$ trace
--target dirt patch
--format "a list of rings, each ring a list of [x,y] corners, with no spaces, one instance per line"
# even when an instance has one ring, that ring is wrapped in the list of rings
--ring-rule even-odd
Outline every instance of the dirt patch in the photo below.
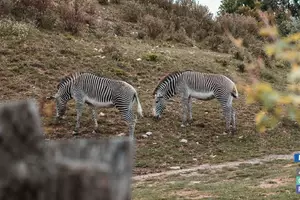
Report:
[[[294,181],[294,179],[292,178],[286,178],[278,177],[280,178],[271,179],[263,181],[258,187],[266,189],[267,188],[275,188],[283,186],[288,184],[289,183]]]
[[[293,154],[281,155],[270,155],[260,158],[256,158],[248,160],[243,161],[227,162],[220,164],[213,165],[205,164],[190,168],[177,170],[173,170],[159,173],[154,173],[136,176],[133,177],[133,180],[140,181],[156,177],[164,178],[162,177],[167,176],[179,174],[187,174],[200,170],[206,170],[206,169],[210,170],[217,169],[221,169],[225,167],[236,167],[242,164],[258,164],[264,162],[276,160],[292,160],[295,153],[298,153],[296,152],[291,153]]]
[[[181,197],[187,198],[190,199],[201,199],[208,198],[217,197],[215,196],[214,196],[208,193],[203,193],[199,191],[195,190],[179,190],[174,193],[174,195]]]

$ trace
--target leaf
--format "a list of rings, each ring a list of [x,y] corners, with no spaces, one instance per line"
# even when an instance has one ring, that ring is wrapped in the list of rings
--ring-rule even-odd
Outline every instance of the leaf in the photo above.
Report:
[[[265,51],[268,56],[271,56],[275,54],[276,50],[276,45],[274,44],[270,44],[265,46]]]
[[[255,120],[256,124],[261,124],[262,122],[266,117],[266,112],[264,111],[260,111],[260,112],[256,114]]]
[[[261,28],[259,34],[260,32],[260,35],[264,36],[277,37],[278,35],[278,31],[276,27],[268,26],[270,27]]]
[[[286,41],[284,42],[295,42],[293,41],[298,42],[300,39],[300,32],[292,34],[282,40]]]

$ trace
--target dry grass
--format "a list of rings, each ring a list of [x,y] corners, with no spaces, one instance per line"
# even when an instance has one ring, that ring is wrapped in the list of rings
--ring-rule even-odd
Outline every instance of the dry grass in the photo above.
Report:
[[[172,71],[190,69],[205,72],[219,73],[233,76],[238,82],[238,87],[246,83],[248,74],[237,71],[237,61],[227,54],[221,54],[196,48],[155,42],[143,43],[130,37],[104,37],[100,40],[91,35],[85,38],[72,36],[68,34],[48,33],[35,29],[25,40],[17,41],[12,37],[0,38],[0,81],[2,86],[0,90],[0,96],[2,100],[34,98],[40,101],[44,98],[55,93],[59,78],[76,71],[84,71],[93,72],[99,75],[124,80],[130,83],[138,90],[145,117],[138,119],[135,135],[137,139],[137,144],[134,174],[140,174],[167,170],[171,166],[179,165],[183,167],[195,165],[207,162],[213,163],[255,157],[271,153],[284,153],[295,150],[299,147],[298,136],[298,126],[287,121],[274,130],[265,135],[260,135],[255,131],[254,116],[259,107],[246,105],[242,89],[240,99],[234,101],[234,105],[237,111],[238,135],[233,137],[223,134],[225,125],[221,109],[216,99],[208,102],[194,101],[193,106],[194,121],[191,127],[180,128],[181,108],[179,99],[175,98],[175,102],[169,103],[162,119],[157,122],[152,118],[153,90],[161,77]],[[49,113],[43,116],[43,126],[47,138],[52,139],[95,138],[112,137],[122,133],[127,133],[127,126],[121,119],[119,112],[115,109],[98,109],[106,115],[98,117],[99,129],[97,134],[92,134],[93,125],[90,114],[90,110],[86,108],[83,116],[81,132],[79,136],[73,137],[71,134],[75,124],[76,115],[73,100],[68,107],[66,119],[57,124],[54,121],[53,117],[49,117]],[[269,72],[276,78],[276,87],[282,89],[285,84],[285,78],[281,75],[287,73],[284,67]],[[146,139],[141,136],[149,131],[154,133]],[[180,139],[187,139],[188,143],[180,143]],[[122,55],[116,58],[114,54]],[[148,59],[144,59],[146,54]],[[224,67],[223,62],[227,63]]]
[[[216,200],[247,199],[251,200],[262,199],[267,199],[271,200],[275,199],[282,200],[287,200],[298,199],[295,188],[295,174],[296,169],[300,165],[294,164],[287,166],[290,162],[288,161],[279,161],[281,160],[253,165],[241,165],[236,168],[224,168],[217,170],[201,170],[196,173],[186,174],[182,174],[161,179],[155,179],[134,183],[133,196],[133,200],[176,199],[207,199]]]

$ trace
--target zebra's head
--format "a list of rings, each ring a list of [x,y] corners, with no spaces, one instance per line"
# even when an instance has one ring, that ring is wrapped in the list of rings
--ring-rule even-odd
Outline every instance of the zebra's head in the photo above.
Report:
[[[165,108],[165,100],[163,95],[159,92],[158,91],[155,95],[155,104],[153,110],[153,114],[156,119],[160,119],[162,113]]]
[[[53,96],[47,98],[47,99],[54,100],[55,100],[56,106],[56,118],[63,118],[63,117],[65,114],[67,106],[67,103],[72,97],[70,90],[70,79],[69,77],[65,77],[65,78],[61,80],[59,84],[57,86],[58,92]]]
[[[56,94],[55,96],[47,97],[47,99],[51,100],[55,100],[56,106],[56,118],[58,118],[58,119],[63,117],[66,111],[66,106],[67,102],[60,96],[59,96]]]

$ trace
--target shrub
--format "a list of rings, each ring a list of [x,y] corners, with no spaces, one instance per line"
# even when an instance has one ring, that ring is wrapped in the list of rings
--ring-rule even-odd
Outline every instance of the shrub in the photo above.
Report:
[[[142,20],[143,25],[146,27],[147,33],[148,36],[153,39],[157,38],[164,30],[164,23],[161,19],[153,17],[154,16],[149,15],[145,15],[143,19]]]
[[[141,7],[140,4],[133,2],[128,2],[122,6],[123,13],[122,17],[124,21],[128,22],[137,23],[142,15],[143,12]]]
[[[258,37],[258,23],[255,18],[249,16],[245,16],[237,14],[226,14],[217,18],[217,21],[223,29],[227,29],[235,38],[246,38],[250,39],[254,38],[257,39]]]
[[[295,33],[300,32],[300,19],[293,18],[291,22],[291,33]]]
[[[78,33],[83,26],[87,23],[91,24],[93,20],[92,16],[94,12],[93,0],[65,0],[59,1],[59,5],[53,0],[2,0],[0,3],[0,14],[13,16],[16,20],[25,20],[34,21],[37,26],[47,29],[53,29],[57,24],[62,28],[73,33]]]
[[[122,54],[120,50],[116,47],[116,44],[108,44],[106,45],[105,45],[103,49],[101,50],[103,50],[103,54],[108,55],[114,60],[118,61],[121,60],[122,56]]]
[[[0,22],[0,37],[5,37],[9,36],[14,38],[17,40],[22,40],[26,39],[32,30],[33,28],[30,24],[26,23],[13,21],[9,19],[1,19]]]
[[[154,62],[158,61],[158,57],[156,54],[152,53],[149,53],[145,55],[144,54],[143,59],[144,59],[148,61],[153,61]]]
[[[69,31],[72,33],[79,33],[84,27],[84,25],[88,24],[92,24],[93,18],[90,16],[92,15],[94,11],[93,9],[94,5],[93,6],[93,1],[89,0],[81,1],[83,0],[76,0],[72,1],[68,0],[64,0],[61,4],[60,10],[60,14],[62,25],[64,29],[64,30]]]

